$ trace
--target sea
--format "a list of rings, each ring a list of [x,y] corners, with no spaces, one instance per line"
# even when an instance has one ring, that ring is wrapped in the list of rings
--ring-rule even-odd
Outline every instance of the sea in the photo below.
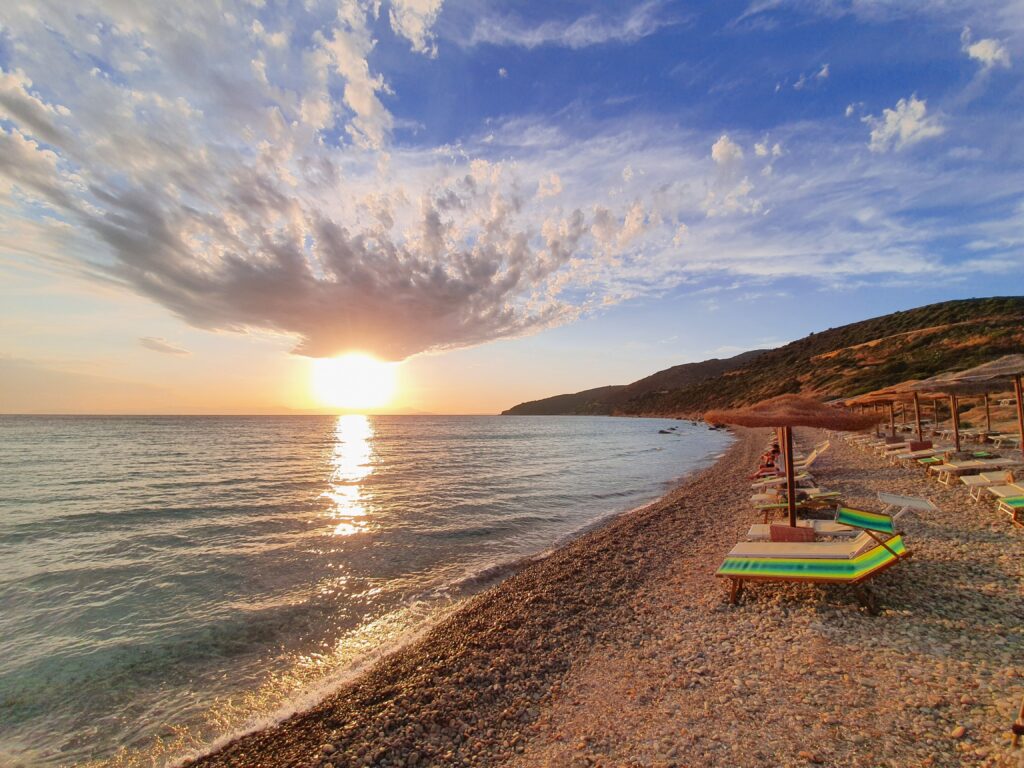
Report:
[[[711,463],[729,444],[731,436],[688,421],[600,417],[346,416],[260,417],[0,417],[0,766],[171,766],[244,732],[268,725],[312,704],[521,565],[609,518],[660,496],[682,477]]]

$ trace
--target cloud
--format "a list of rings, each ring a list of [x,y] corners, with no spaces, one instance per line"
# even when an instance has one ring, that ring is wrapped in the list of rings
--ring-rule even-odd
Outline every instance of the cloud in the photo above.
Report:
[[[913,95],[908,99],[900,99],[893,109],[884,109],[881,117],[868,116],[861,119],[871,127],[869,147],[874,152],[884,152],[891,149],[900,150],[924,140],[942,135],[946,130],[937,116],[927,116],[926,101]]]
[[[140,337],[139,342],[143,347],[156,352],[173,355],[182,356],[191,354],[190,351],[174,343],[159,337]]]
[[[740,146],[731,140],[727,134],[723,134],[719,138],[712,146],[711,151],[711,156],[715,163],[721,166],[729,166],[734,164],[743,158],[743,152]]]
[[[703,207],[708,217],[726,216],[731,214],[760,212],[763,208],[762,201],[751,196],[754,186],[747,175],[743,174],[742,163],[744,156],[742,148],[725,133],[711,146],[711,158],[715,165],[715,173],[711,181],[703,203]]]
[[[972,59],[978,61],[985,72],[997,67],[1010,68],[1011,64],[1010,54],[1004,45],[998,40],[989,38],[972,41],[972,34],[970,26],[963,28],[961,36],[962,50]]]
[[[46,4],[12,6],[4,30],[11,58],[0,77],[0,250],[78,273],[149,298],[196,328],[281,334],[302,354],[327,355],[356,348],[392,359],[526,334],[578,318],[632,296],[657,296],[672,288],[721,278],[771,280],[794,276],[827,284],[856,275],[954,275],[957,267],[949,243],[996,243],[978,254],[986,269],[1002,269],[1021,260],[1007,221],[1020,216],[1005,211],[1005,190],[1022,188],[1019,169],[1008,163],[982,173],[987,156],[969,164],[941,154],[926,169],[898,154],[881,155],[815,121],[773,125],[770,134],[688,128],[674,116],[618,114],[603,117],[515,115],[468,129],[449,146],[395,142],[389,81],[376,67],[374,30],[390,22],[411,45],[391,46],[378,60],[429,55],[435,45],[428,5],[408,5],[425,24],[421,36],[414,17],[378,16],[377,3],[344,0],[328,12],[312,3],[289,6],[290,18],[261,12],[259,34],[245,5],[124,4],[115,19],[99,0],[84,0],[76,15]],[[872,121],[881,146],[897,149],[942,129],[913,96]],[[922,225],[920,210],[970,210]],[[588,21],[590,31],[624,21],[625,16]],[[560,41],[598,39],[564,27]],[[31,248],[15,242],[19,231],[31,231]],[[625,162],[635,170],[624,198]],[[288,34],[285,50],[277,46],[277,34]]]
[[[830,67],[828,63],[825,63],[816,71],[810,74],[801,74],[792,87],[796,90],[802,90],[809,84],[817,81],[819,82],[828,78],[830,74]]]
[[[432,30],[442,8],[443,0],[390,0],[389,21],[393,30],[409,40],[414,51],[433,57],[437,56],[437,49]]]
[[[487,17],[477,22],[467,42],[468,45],[488,44],[502,46],[516,46],[530,49],[542,46],[555,46],[577,49],[598,45],[616,43],[631,43],[653,34],[663,28],[681,24],[683,20],[664,11],[665,0],[650,0],[632,7],[624,14],[617,16],[586,15],[571,21],[549,20],[532,26],[514,17]]]
[[[558,196],[562,191],[562,181],[559,175],[555,173],[551,173],[546,178],[542,178],[538,184],[536,198],[541,199]]]

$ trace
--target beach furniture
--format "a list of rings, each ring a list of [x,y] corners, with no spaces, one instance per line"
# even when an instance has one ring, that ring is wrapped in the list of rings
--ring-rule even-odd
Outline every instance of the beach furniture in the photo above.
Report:
[[[997,470],[1015,467],[1021,464],[1019,459],[990,458],[992,459],[975,459],[964,461],[949,461],[929,468],[929,473],[937,476],[940,483],[948,485],[959,482],[960,476],[986,470]]]
[[[984,473],[985,472],[974,475],[968,475],[960,477],[960,482],[968,488],[970,497],[975,500],[980,501],[982,497],[984,489],[990,486],[1012,483],[1012,476],[1007,477],[1008,473],[1002,472],[994,472]]]
[[[816,537],[826,537],[847,538],[857,536],[857,530],[831,520],[798,520],[797,527],[812,529]],[[762,541],[770,541],[772,525],[768,524],[752,524],[746,536],[747,541],[753,542]]]
[[[862,532],[849,541],[801,543],[777,542],[747,542],[736,546],[726,557],[716,576],[730,579],[730,603],[738,603],[745,581],[783,581],[844,584],[857,586],[859,598],[871,614],[877,613],[874,597],[864,585],[866,581],[910,554],[905,547],[902,536],[895,529],[896,521],[910,510],[929,511],[937,509],[931,501],[923,498],[880,492],[877,497],[888,508],[899,508],[895,515],[840,507],[834,521],[808,521],[812,526],[826,522]]]
[[[715,575],[730,579],[730,603],[735,604],[739,601],[745,583],[750,581],[779,582],[797,582],[850,585],[858,588],[858,596],[870,613],[877,613],[877,606],[873,596],[863,583],[910,555],[901,535],[896,535],[851,558],[806,557],[806,548],[822,546],[831,542],[797,545],[780,543],[780,547],[800,547],[801,551],[787,557],[727,556]]]
[[[999,500],[1012,499],[1020,497],[1024,497],[1024,486],[1017,484],[1004,484],[1000,485],[993,485],[985,487],[983,491]]]
[[[1000,499],[998,503],[998,509],[1005,512],[1010,516],[1011,522],[1015,525],[1024,527],[1024,496],[1018,496],[1016,497],[1008,497]]]
[[[787,480],[786,475],[781,475],[776,477],[766,478],[757,481],[751,484],[753,488],[772,487],[786,484]],[[794,476],[794,482],[798,483],[810,481],[813,481],[813,477],[808,473],[801,473]]]

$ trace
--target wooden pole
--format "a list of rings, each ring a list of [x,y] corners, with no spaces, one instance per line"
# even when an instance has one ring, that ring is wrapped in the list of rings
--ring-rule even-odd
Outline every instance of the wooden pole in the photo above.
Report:
[[[906,426],[907,422],[907,411],[906,404],[901,401],[900,406],[900,412],[901,426]]]
[[[959,429],[958,405],[956,395],[950,395],[949,399],[951,410],[951,419],[953,428],[955,449],[958,453],[961,449],[961,443]]]
[[[937,430],[939,426],[939,407],[937,398],[932,400],[933,408],[933,430]]]
[[[788,506],[789,524],[792,528],[796,526],[796,504],[795,475],[793,463],[793,450],[792,427],[784,427],[786,477],[787,487],[787,498]]]
[[[894,405],[891,400],[888,404],[888,410],[890,429],[890,435],[895,438],[896,432],[894,409]]]
[[[984,393],[984,400],[986,420],[986,433],[990,433],[992,430],[991,423],[990,402],[990,398],[989,393]]]
[[[918,441],[923,442],[923,433],[921,419],[919,396],[917,392],[914,392],[913,396],[914,404],[914,409],[916,424]]]
[[[1020,440],[1020,449],[1023,456],[1024,454],[1024,394],[1022,394],[1022,376],[1019,374],[1014,377],[1014,383]]]

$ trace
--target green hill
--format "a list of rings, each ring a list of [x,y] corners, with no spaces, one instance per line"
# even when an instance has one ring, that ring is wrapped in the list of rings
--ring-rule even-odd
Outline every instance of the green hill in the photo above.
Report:
[[[519,404],[503,412],[502,415],[611,415],[612,409],[607,399],[624,388],[624,385],[611,385],[569,394],[565,394]]]
[[[923,378],[945,371],[962,369],[1024,349],[1024,297],[999,297],[943,302],[818,332],[773,350],[748,352],[728,360],[713,360],[671,368],[611,392],[603,402],[590,401],[588,413],[610,413],[636,415],[697,415],[710,408],[742,405],[784,393],[803,392],[827,399],[855,395],[913,378]],[[550,398],[531,405],[546,404],[557,398]],[[548,413],[571,413],[576,411],[548,411]]]

